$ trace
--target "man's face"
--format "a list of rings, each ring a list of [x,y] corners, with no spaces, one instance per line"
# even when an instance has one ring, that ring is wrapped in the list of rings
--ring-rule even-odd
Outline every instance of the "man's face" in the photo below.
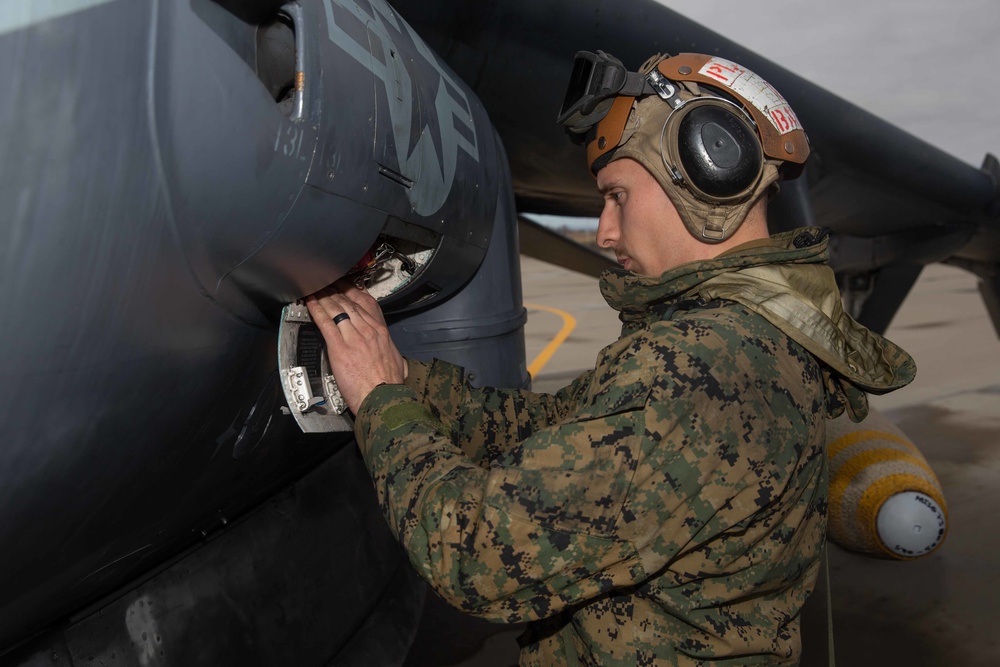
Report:
[[[654,277],[689,260],[685,256],[686,249],[684,227],[676,209],[659,184],[640,163],[628,158],[612,161],[597,173],[597,186],[604,199],[604,208],[600,217],[597,238],[598,246],[614,250],[620,264],[626,269],[641,275]]]

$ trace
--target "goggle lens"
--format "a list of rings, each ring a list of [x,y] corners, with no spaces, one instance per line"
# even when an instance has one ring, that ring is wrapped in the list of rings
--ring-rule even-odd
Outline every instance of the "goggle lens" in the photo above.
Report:
[[[562,106],[559,113],[559,118],[563,117],[567,110],[573,107],[588,93],[590,81],[596,64],[588,58],[576,57],[570,80]]]

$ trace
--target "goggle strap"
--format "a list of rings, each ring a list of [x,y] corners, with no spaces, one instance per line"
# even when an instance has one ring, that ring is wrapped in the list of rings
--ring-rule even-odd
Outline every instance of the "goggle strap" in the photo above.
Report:
[[[617,93],[618,96],[640,97],[657,92],[644,75],[632,72],[628,72],[624,85]]]

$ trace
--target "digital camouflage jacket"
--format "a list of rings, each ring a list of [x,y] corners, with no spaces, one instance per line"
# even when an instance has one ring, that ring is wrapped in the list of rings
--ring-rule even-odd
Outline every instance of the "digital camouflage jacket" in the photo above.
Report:
[[[621,337],[601,352],[593,369],[553,396],[518,390],[472,389],[464,381],[462,369],[440,361],[427,364],[410,360],[407,384],[378,386],[357,414],[356,435],[387,520],[417,570],[452,606],[498,622],[530,622],[522,639],[521,665],[720,665],[797,664],[800,655],[799,611],[814,583],[825,535],[827,500],[826,418],[847,408],[858,419],[868,410],[863,390],[888,391],[909,381],[915,370],[907,354],[856,324],[842,312],[822,232],[807,230],[741,246],[714,260],[683,265],[654,280],[619,270],[604,274],[600,288],[623,322]]]

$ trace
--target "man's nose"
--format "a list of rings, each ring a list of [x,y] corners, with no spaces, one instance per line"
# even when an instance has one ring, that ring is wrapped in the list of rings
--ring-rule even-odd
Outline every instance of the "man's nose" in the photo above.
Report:
[[[599,219],[597,234],[596,239],[598,246],[604,248],[612,248],[618,239],[618,225],[613,213],[609,211],[609,207],[606,205]]]

